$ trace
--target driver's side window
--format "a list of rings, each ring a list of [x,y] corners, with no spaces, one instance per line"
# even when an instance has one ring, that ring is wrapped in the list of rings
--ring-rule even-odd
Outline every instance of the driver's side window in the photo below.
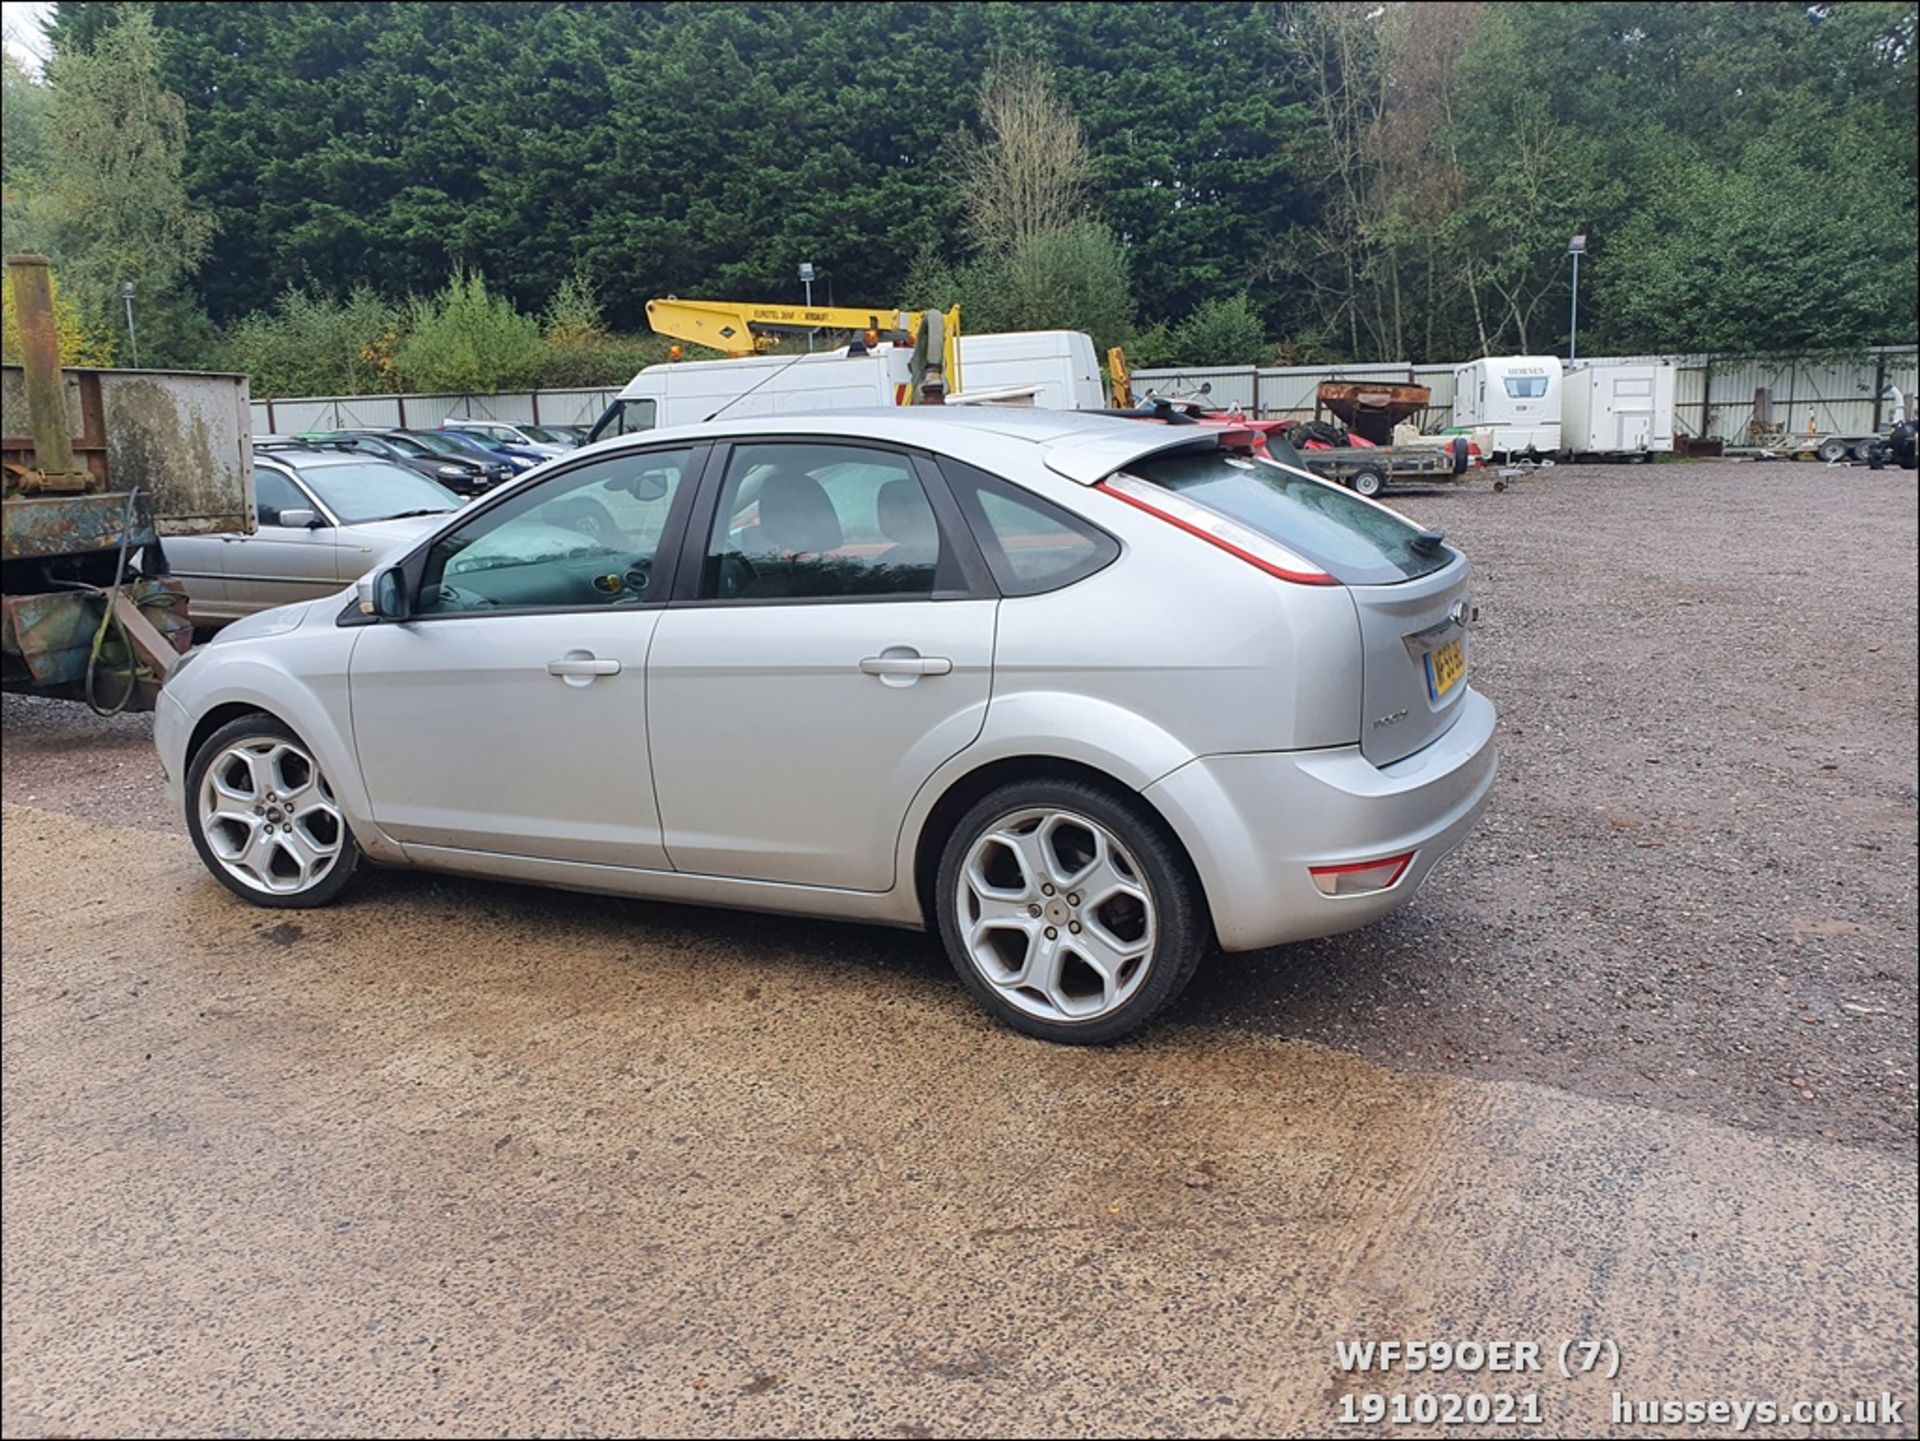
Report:
[[[264,526],[277,526],[281,524],[280,515],[283,510],[309,509],[312,505],[293,483],[279,472],[264,466],[255,466],[256,517],[258,524]]]
[[[687,474],[693,452],[684,450],[613,455],[578,467],[519,492],[435,542],[428,553],[415,614],[473,613],[503,608],[589,608],[639,604],[650,599],[653,563],[674,501]]]

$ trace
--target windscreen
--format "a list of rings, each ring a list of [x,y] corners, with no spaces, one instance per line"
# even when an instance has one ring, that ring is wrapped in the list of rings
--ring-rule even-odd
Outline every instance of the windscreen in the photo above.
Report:
[[[1268,442],[1277,459],[1251,458],[1222,449],[1198,447],[1153,455],[1129,465],[1128,472],[1203,505],[1287,547],[1344,584],[1391,584],[1432,573],[1450,564],[1454,554],[1441,544],[1419,549],[1414,543],[1424,532],[1391,511],[1308,473],[1289,444],[1275,437]]]
[[[309,467],[301,475],[344,525],[394,518],[406,515],[441,513],[459,508],[461,500],[449,490],[411,470],[383,462]]]

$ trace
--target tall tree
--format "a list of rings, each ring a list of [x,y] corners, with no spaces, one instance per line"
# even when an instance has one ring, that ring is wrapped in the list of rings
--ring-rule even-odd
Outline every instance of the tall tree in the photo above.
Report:
[[[988,251],[1010,252],[1042,235],[1062,230],[1080,218],[1087,201],[1091,165],[1083,127],[1058,94],[1047,71],[1029,59],[1002,59],[989,70],[981,85],[979,106],[983,135],[966,134],[956,146],[955,167],[968,233],[976,245]]]
[[[67,288],[86,317],[97,324],[113,313],[122,284],[132,283],[149,304],[179,301],[179,289],[205,254],[214,222],[190,201],[183,180],[186,134],[183,103],[159,81],[158,42],[150,9],[128,5],[117,12],[89,49],[58,51],[48,65],[48,103],[43,162],[22,180],[31,193],[32,212],[47,225]]]

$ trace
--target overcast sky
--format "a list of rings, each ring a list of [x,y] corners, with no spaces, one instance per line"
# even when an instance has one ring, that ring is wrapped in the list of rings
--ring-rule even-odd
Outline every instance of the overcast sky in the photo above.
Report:
[[[0,0],[0,26],[4,31],[4,42],[7,50],[37,73],[46,54],[46,43],[42,34],[42,22],[50,18],[54,8],[52,0]]]

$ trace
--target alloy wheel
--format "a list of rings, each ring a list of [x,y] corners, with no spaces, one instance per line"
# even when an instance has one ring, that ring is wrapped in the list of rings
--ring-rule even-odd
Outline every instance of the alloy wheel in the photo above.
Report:
[[[328,876],[341,855],[346,826],[328,783],[311,755],[301,746],[278,736],[269,735],[240,739],[225,747],[205,770],[198,799],[198,820],[209,851],[230,876],[248,888],[279,895],[295,895],[315,888]]]
[[[970,847],[957,882],[957,917],[962,940],[978,974],[1013,1007],[1042,1020],[1078,1022],[1099,1019],[1123,1005],[1139,990],[1150,969],[1155,943],[1155,904],[1143,872],[1113,833],[1096,821],[1068,809],[1040,808],[1012,812],[985,828]]]

